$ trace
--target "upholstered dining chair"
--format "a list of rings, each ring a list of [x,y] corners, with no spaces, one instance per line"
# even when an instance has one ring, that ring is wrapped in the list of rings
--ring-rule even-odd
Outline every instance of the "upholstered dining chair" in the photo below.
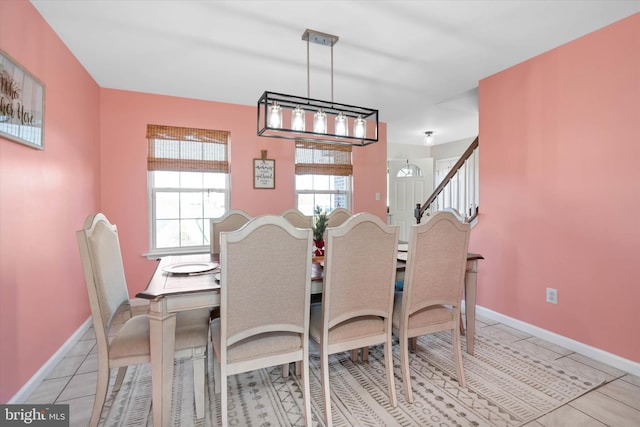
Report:
[[[221,292],[220,317],[212,321],[211,330],[215,360],[214,364],[215,392],[220,393],[222,426],[228,425],[227,403],[228,387],[227,377],[244,372],[272,366],[301,362],[301,376],[305,422],[311,426],[311,411],[309,377],[309,342],[308,338],[310,305],[312,230],[295,227],[281,216],[265,215],[253,219],[240,230],[221,233]]]
[[[457,219],[453,213],[441,211],[429,217],[428,221],[413,226],[410,233],[407,262],[403,290],[396,293],[393,316],[393,330],[399,336],[401,368],[407,401],[413,404],[409,358],[409,339],[432,333],[450,330],[452,335],[452,348],[459,384],[466,388],[462,359],[460,331],[461,305],[467,259],[470,225]]]
[[[353,215],[348,209],[342,208],[336,208],[330,212],[327,217],[327,227],[336,227],[341,225]]]
[[[322,302],[311,305],[310,338],[319,344],[325,421],[328,426],[332,425],[330,394],[329,355],[372,345],[384,344],[384,355],[389,399],[393,407],[398,406],[394,382],[392,351],[392,315],[397,259],[398,226],[388,226],[374,214],[360,213],[353,216],[340,226],[326,229],[324,241],[326,245]]]
[[[293,208],[285,211],[281,213],[281,216],[288,220],[291,224],[298,228],[309,229],[313,228],[313,217],[304,214],[297,209]]]
[[[245,225],[252,217],[245,211],[238,209],[231,209],[222,216],[218,218],[211,218],[210,229],[211,237],[210,241],[212,254],[219,256],[220,252],[220,233],[226,231],[234,231]]]
[[[130,316],[130,306],[127,286],[116,226],[110,223],[102,213],[87,216],[83,229],[76,232],[89,299],[97,345],[98,361],[98,374],[95,399],[90,420],[90,426],[98,426],[109,383],[110,372],[111,368],[119,368],[113,388],[114,393],[119,391],[128,366],[150,362],[150,335],[149,320],[146,315]],[[176,317],[175,350],[175,358],[190,357],[193,361],[194,388],[196,412],[198,418],[204,417],[204,406],[206,365],[205,361],[209,335],[209,310],[203,309],[179,313]],[[111,330],[114,318],[121,313],[125,314],[122,326],[115,332]]]

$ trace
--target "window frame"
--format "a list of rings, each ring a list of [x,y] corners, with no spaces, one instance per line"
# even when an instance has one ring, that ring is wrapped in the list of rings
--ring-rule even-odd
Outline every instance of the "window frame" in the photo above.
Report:
[[[335,195],[344,195],[346,206],[331,206],[329,210],[341,207],[352,210],[353,190],[353,167],[352,146],[332,144],[325,142],[316,142],[304,140],[296,140],[294,160],[295,164],[295,202],[296,208],[308,215],[313,215],[313,212],[309,213],[301,209],[299,203],[299,196],[303,194],[313,194],[315,203],[316,195],[328,195],[335,202]],[[342,178],[346,180],[346,190],[316,189],[315,177],[329,177],[329,179]],[[312,189],[298,189],[298,176],[306,176],[313,176]],[[314,203],[313,209],[319,204]]]
[[[210,251],[210,245],[178,246],[157,248],[157,198],[159,193],[178,193],[180,198],[182,194],[212,192],[224,194],[224,212],[228,211],[230,202],[230,187],[229,154],[230,132],[225,131],[147,124],[148,153],[147,166],[147,185],[149,248],[149,252],[143,255],[150,259],[156,259],[162,256],[176,254],[205,253]],[[224,188],[204,188],[204,177],[202,177],[202,186],[192,187],[183,187],[181,180],[177,186],[163,187],[156,187],[154,172],[198,173],[202,174],[211,173],[224,175]],[[202,220],[202,230],[206,231],[208,222],[210,227],[211,217],[204,217],[204,209],[201,218],[183,217],[179,207],[177,220]],[[210,237],[210,233],[203,232],[203,242],[207,241]]]
[[[225,212],[228,211],[228,207],[230,202],[229,173],[224,173],[225,177],[225,188],[203,188],[161,187],[155,187],[154,176],[154,171],[147,171],[148,204],[149,236],[149,252],[144,255],[154,259],[160,256],[188,254],[206,253],[210,251],[210,241],[209,245],[187,246],[181,246],[165,248],[158,248],[156,240],[156,200],[156,194],[164,192],[181,193],[199,193],[209,191],[224,193]],[[207,217],[203,217],[203,221],[209,221],[213,218]],[[205,239],[210,238],[210,229],[208,235],[205,232]]]
[[[299,195],[303,194],[322,195],[344,195],[348,206],[334,206],[330,209],[332,210],[339,207],[345,208],[351,211],[352,210],[353,188],[353,179],[352,175],[332,175],[310,174],[308,175],[315,176],[329,177],[330,179],[339,177],[346,180],[346,190],[323,190],[311,189],[299,190],[297,186],[297,175],[295,175],[296,182],[294,183],[295,191],[295,202],[296,208],[307,215],[312,216],[314,212],[308,213],[299,208]]]

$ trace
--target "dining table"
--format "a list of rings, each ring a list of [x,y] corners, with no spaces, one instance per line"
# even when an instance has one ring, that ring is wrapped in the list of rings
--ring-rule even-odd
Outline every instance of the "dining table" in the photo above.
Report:
[[[152,412],[154,426],[168,426],[171,422],[171,405],[174,359],[176,314],[181,311],[220,307],[220,285],[218,281],[219,264],[218,256],[207,253],[199,254],[173,255],[161,258],[146,288],[135,296],[149,301],[150,305],[148,316],[150,325],[150,353],[152,377]],[[476,291],[476,279],[479,260],[483,259],[481,254],[468,253],[465,280],[465,309],[467,352],[473,355],[474,347]],[[317,295],[322,293],[323,276],[324,272],[322,257],[314,257],[310,260],[312,264],[311,279],[311,295]],[[403,255],[404,246],[400,244],[398,255],[396,281],[403,281],[406,265],[406,259]],[[207,263],[211,267],[204,271],[197,271],[184,273],[179,270],[173,270],[172,267]]]

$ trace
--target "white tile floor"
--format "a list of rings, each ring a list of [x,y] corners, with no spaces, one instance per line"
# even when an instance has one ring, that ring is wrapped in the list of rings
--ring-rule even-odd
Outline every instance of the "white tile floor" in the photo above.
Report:
[[[539,355],[574,369],[579,368],[585,373],[595,370],[606,375],[606,383],[600,387],[549,413],[526,425],[526,427],[569,427],[573,426],[588,427],[636,427],[640,426],[640,378],[595,361],[502,324],[480,318],[476,327],[483,328],[484,332],[529,352],[534,351]],[[95,394],[97,359],[93,329],[90,329],[51,374],[28,399],[26,403],[68,403],[70,407],[71,426],[87,426]]]

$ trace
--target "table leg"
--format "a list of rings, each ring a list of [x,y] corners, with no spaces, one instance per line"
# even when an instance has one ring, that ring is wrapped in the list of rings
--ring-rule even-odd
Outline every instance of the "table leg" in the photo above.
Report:
[[[166,426],[170,425],[173,370],[175,342],[175,335],[176,313],[167,313],[165,299],[151,301],[149,315],[150,329],[150,349],[152,376],[152,397],[153,423],[155,427]]]
[[[467,267],[465,275],[465,306],[466,328],[467,353],[473,355],[474,351],[475,326],[476,310],[477,269],[478,260],[469,260],[467,263]]]

